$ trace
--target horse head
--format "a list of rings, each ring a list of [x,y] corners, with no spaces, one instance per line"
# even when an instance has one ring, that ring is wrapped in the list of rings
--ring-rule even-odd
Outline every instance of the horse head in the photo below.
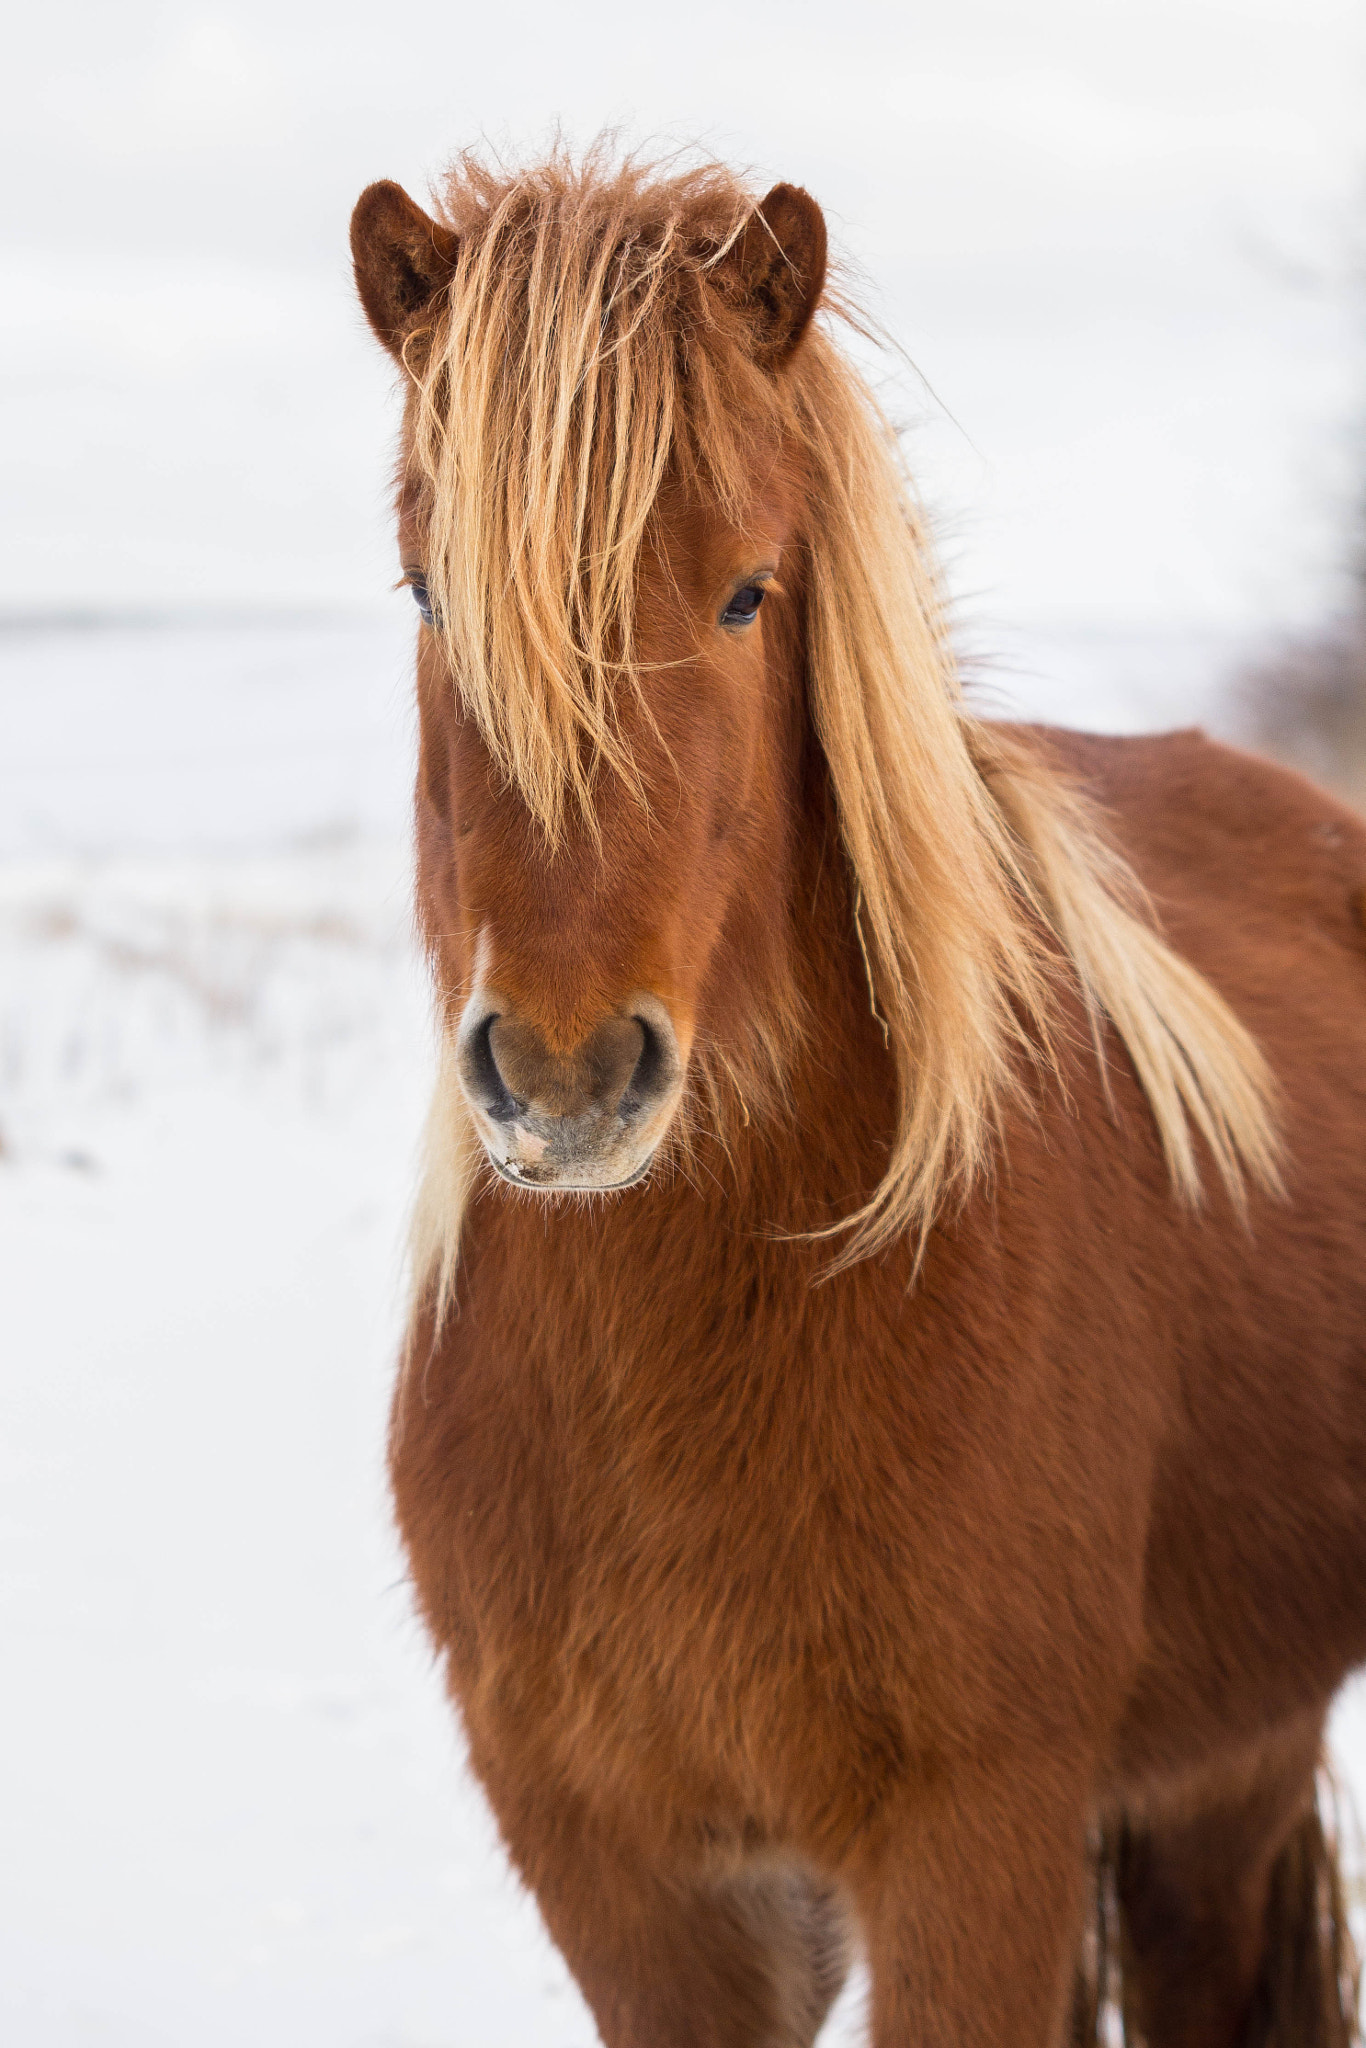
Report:
[[[558,189],[508,195],[456,222],[432,220],[394,184],[373,185],[359,201],[351,228],[360,296],[375,331],[409,374],[399,498],[402,569],[420,608],[419,906],[468,1115],[493,1167],[508,1183],[549,1192],[620,1189],[644,1178],[679,1116],[699,1027],[710,1045],[740,1047],[758,987],[781,1009],[783,905],[803,730],[799,694],[803,491],[784,417],[790,373],[823,286],[826,231],[816,203],[789,185],[742,212],[733,186],[703,188],[691,210],[642,214],[563,180]]]

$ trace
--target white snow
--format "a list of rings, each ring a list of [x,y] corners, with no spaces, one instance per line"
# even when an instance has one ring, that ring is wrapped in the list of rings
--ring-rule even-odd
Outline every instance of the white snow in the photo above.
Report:
[[[400,1237],[429,1058],[425,987],[410,939],[405,814],[410,774],[406,610],[391,621],[7,635],[0,646],[0,1346],[0,1581],[5,1647],[5,1740],[0,1749],[0,2036],[25,2048],[588,2048],[593,2028],[531,1905],[508,1876],[411,1609],[386,1505],[380,1450],[400,1308]],[[1014,649],[1015,703],[1127,728],[1215,706],[1228,644],[1070,635]],[[1339,1723],[1348,1772],[1366,1792],[1366,1708],[1359,1693]],[[856,2040],[861,1987],[855,1982],[827,2038]]]

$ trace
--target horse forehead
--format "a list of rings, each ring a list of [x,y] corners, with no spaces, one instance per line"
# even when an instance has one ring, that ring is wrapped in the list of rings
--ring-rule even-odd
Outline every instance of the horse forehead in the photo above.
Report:
[[[777,555],[792,535],[797,519],[799,497],[796,482],[778,456],[771,454],[756,467],[753,492],[740,507],[727,507],[706,493],[670,481],[661,489],[656,509],[655,544],[676,578],[694,575],[709,583],[733,566],[743,571],[760,565],[750,558],[760,554]]]

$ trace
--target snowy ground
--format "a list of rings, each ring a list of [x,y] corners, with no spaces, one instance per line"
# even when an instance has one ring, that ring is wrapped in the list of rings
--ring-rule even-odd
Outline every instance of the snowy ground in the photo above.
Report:
[[[424,991],[409,939],[404,810],[410,769],[404,622],[10,634],[0,641],[0,1331],[5,1419],[0,1438],[0,1581],[7,1659],[0,1793],[8,1854],[0,1871],[0,2033],[31,2048],[588,2048],[594,2032],[563,1967],[504,1870],[411,1611],[385,1508],[379,1448],[400,1304],[400,1233],[429,1054]],[[1117,729],[1214,716],[1231,645],[1213,639],[1033,636],[988,678],[996,702]],[[1366,1711],[1358,1696],[1339,1718],[1343,1760],[1366,1800]],[[854,1985],[827,2039],[857,2040],[860,1990]]]

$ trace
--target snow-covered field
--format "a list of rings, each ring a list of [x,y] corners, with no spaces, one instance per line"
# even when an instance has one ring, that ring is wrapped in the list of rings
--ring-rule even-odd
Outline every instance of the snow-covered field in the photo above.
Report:
[[[0,1585],[6,1653],[0,1776],[0,2035],[29,2048],[588,2048],[593,2028],[531,1908],[506,1875],[413,1616],[385,1505],[380,1444],[400,1310],[402,1221],[429,1060],[425,992],[409,934],[405,804],[410,779],[406,615],[396,620],[6,634],[0,644],[0,1350]],[[1230,642],[1067,634],[1016,645],[987,679],[994,702],[1116,729],[1216,716]],[[1339,1716],[1342,1760],[1366,1798],[1366,1712],[1357,1698]],[[858,1985],[830,2025],[829,2041],[858,2039]]]

